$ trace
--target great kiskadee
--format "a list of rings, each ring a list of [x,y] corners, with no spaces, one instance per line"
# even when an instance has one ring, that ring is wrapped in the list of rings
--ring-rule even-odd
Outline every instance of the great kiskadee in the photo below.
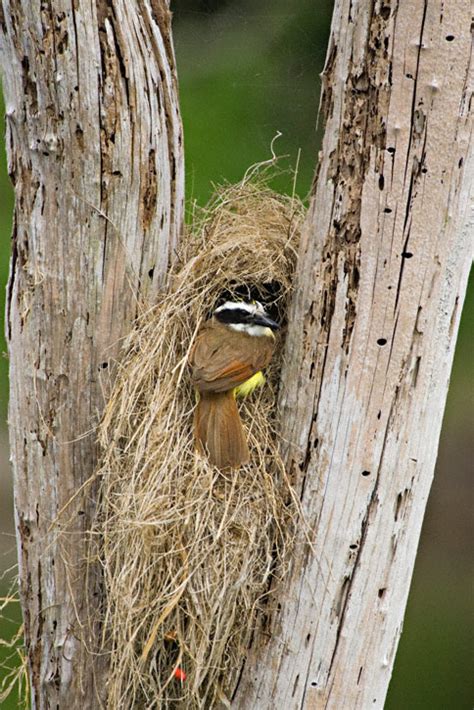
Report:
[[[210,462],[221,469],[239,467],[249,461],[249,451],[236,403],[236,396],[246,396],[265,381],[261,370],[269,364],[274,350],[275,338],[273,331],[278,329],[278,324],[269,317],[260,303],[237,302],[227,301],[216,309],[211,318],[199,331],[189,359],[192,370],[192,380],[198,394],[198,401],[195,417],[195,435],[197,448],[208,457]]]

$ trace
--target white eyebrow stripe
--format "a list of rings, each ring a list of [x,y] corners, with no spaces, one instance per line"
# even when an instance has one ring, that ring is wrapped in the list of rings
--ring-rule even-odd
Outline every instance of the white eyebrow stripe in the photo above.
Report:
[[[214,310],[215,313],[221,312],[223,310],[244,310],[250,313],[254,313],[256,309],[254,305],[243,302],[234,302],[228,301]]]

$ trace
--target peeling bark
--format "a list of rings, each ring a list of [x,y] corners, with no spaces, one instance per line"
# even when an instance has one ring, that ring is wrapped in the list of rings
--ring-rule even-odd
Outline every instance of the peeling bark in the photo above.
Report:
[[[287,441],[288,469],[300,493],[308,528],[301,530],[291,572],[265,635],[266,642],[252,648],[233,700],[235,708],[383,708],[402,624],[423,516],[432,479],[457,332],[471,258],[470,246],[473,163],[469,112],[470,8],[468,3],[337,0],[323,80],[322,114],[327,126],[299,259],[298,283],[290,317],[280,401],[283,440]]]
[[[96,461],[95,428],[102,408],[104,377],[112,378],[114,359],[143,298],[153,299],[161,288],[179,236],[183,211],[183,164],[182,139],[168,5],[164,0],[97,0],[93,2],[2,0],[0,7],[0,52],[6,103],[9,170],[15,189],[15,210],[6,324],[9,347],[11,386],[9,420],[14,479],[21,591],[33,708],[97,707],[105,686],[106,659],[94,657],[100,629],[89,626],[88,619],[100,600],[100,578],[86,577],[86,535],[96,506],[93,493],[80,488],[93,472]],[[74,493],[67,529],[61,534],[49,527]]]

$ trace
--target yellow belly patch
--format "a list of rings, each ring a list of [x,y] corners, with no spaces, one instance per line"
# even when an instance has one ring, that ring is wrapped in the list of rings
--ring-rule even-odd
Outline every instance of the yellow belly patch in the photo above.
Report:
[[[262,386],[265,382],[265,378],[262,372],[260,371],[241,384],[237,386],[234,390],[234,396],[245,397],[252,393],[257,387]]]

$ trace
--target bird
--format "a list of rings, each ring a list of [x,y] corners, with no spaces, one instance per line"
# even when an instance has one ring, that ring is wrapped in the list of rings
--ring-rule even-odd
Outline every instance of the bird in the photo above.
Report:
[[[200,453],[206,455],[210,463],[222,470],[238,468],[247,463],[250,457],[249,450],[236,402],[236,396],[245,397],[266,381],[262,371],[271,361],[275,345],[275,331],[279,329],[278,323],[270,318],[259,301],[227,301],[215,309],[211,317],[199,330],[189,356],[192,383],[197,393],[198,400],[195,412],[194,427],[196,447]]]

